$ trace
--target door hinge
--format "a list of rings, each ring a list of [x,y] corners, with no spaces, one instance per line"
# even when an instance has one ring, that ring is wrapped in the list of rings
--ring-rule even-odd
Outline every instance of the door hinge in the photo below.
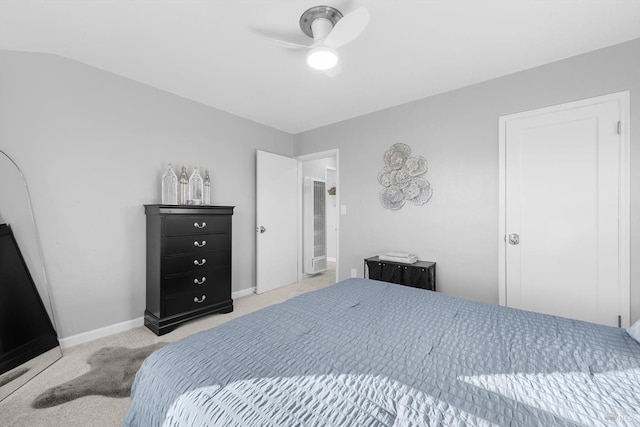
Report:
[[[618,327],[621,328],[621,315],[618,315]]]
[[[617,124],[617,134],[620,135],[621,135],[621,121],[618,121]]]

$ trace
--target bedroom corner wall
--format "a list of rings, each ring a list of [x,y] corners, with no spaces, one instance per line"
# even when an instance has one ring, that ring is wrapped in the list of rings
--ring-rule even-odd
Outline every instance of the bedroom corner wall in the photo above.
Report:
[[[439,290],[451,295],[492,303],[498,303],[497,246],[498,224],[498,116],[509,114],[625,90],[631,91],[631,281],[632,321],[640,319],[640,166],[640,38],[631,41],[546,65],[299,134],[295,136],[296,155],[339,148],[340,152],[340,203],[347,206],[347,215],[340,218],[340,277],[350,277],[350,268],[357,268],[361,278],[363,258],[391,250],[414,252],[422,259],[437,261],[437,281]],[[424,177],[431,182],[434,192],[432,199],[424,206],[405,205],[400,211],[388,211],[380,205],[377,174],[383,165],[383,154],[393,143],[408,143],[413,153],[427,158],[429,170]]]
[[[160,203],[160,178],[169,161],[178,169],[182,164],[209,169],[212,175],[212,199],[215,204],[236,206],[233,222],[233,292],[255,286],[255,149],[292,156],[294,136],[72,60],[47,54],[0,51],[0,147],[13,157],[23,170],[31,188],[35,213],[41,233],[45,262],[48,270],[59,335],[63,338],[142,317],[145,306],[145,220],[143,204]]]

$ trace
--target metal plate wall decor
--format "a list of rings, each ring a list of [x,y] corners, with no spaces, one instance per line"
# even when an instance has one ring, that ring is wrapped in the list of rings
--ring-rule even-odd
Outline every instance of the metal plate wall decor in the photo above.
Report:
[[[417,205],[422,205],[428,202],[433,193],[430,183],[422,177],[428,170],[427,161],[421,156],[411,156],[411,149],[408,145],[401,143],[395,143],[384,153],[384,166],[378,174],[378,181],[383,187],[380,193],[380,200],[383,207],[393,210],[398,210],[403,207],[406,201],[410,201]]]

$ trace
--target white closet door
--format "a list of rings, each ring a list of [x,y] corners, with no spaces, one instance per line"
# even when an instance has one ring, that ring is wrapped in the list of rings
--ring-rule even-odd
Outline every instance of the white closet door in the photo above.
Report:
[[[504,151],[505,159],[505,253],[506,306],[615,326],[629,322],[629,288],[621,268],[621,257],[627,256],[620,251],[621,210],[629,207],[621,205],[621,171],[621,137],[618,124],[621,119],[620,101],[615,99],[607,101],[597,100],[590,104],[569,104],[564,108],[521,114],[504,121],[505,143]]]

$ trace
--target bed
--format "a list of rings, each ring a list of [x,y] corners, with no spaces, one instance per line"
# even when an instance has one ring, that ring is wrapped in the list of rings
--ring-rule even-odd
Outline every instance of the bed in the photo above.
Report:
[[[169,344],[151,355],[143,364],[133,384],[131,405],[122,424],[128,426],[278,426],[308,425],[389,426],[430,425],[461,426],[520,425],[525,426],[640,425],[640,344],[621,329],[455,298],[439,293],[365,279],[349,279],[318,291],[307,293]]]

